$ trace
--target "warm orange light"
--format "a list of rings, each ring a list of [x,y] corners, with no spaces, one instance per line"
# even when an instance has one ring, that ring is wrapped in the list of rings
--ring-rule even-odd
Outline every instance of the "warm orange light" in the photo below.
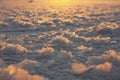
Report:
[[[71,0],[51,0],[55,3],[60,4],[65,4]]]
[[[76,1],[68,0],[50,0],[50,4],[56,6],[63,6],[74,5],[72,4]]]

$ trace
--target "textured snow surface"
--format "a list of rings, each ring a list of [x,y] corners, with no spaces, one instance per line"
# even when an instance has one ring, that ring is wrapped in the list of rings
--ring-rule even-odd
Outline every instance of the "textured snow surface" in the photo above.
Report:
[[[118,5],[98,4],[100,5],[83,5],[67,7],[56,8],[52,7],[44,7],[37,4],[37,2],[30,3],[27,1],[16,1],[13,6],[11,6],[15,0],[10,1],[12,2],[3,1],[3,3],[0,3],[0,80],[120,80],[120,23],[120,6]]]

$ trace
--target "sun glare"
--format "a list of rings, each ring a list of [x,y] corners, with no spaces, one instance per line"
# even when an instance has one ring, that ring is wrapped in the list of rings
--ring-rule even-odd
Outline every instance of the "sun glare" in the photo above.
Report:
[[[66,6],[73,5],[75,1],[69,0],[50,0],[50,4],[54,6]]]

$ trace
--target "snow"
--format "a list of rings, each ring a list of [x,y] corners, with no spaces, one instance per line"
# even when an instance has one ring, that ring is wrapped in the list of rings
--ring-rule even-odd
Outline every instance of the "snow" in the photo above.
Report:
[[[58,80],[120,80],[120,73],[119,75],[120,67],[120,28],[120,4],[107,4],[109,3],[101,4],[91,4],[89,5],[83,4],[67,6],[55,7],[56,6],[48,5],[48,1],[34,0],[32,2],[20,0],[12,0],[10,1],[6,0],[2,0],[0,3],[0,80]]]
[[[28,80],[32,79],[30,80],[44,80],[44,78],[42,76],[32,75],[29,74],[28,71],[25,70],[20,68],[17,68],[12,65],[11,65],[6,68],[0,68],[0,75],[1,73],[0,78],[2,80],[6,79],[7,80],[24,80],[24,79]]]

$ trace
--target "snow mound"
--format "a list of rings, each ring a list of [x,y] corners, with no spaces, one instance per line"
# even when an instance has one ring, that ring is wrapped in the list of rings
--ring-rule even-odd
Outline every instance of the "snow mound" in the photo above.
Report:
[[[1,46],[0,51],[0,55],[1,59],[3,59],[6,65],[10,64],[14,64],[19,62],[23,60],[25,58],[25,54],[23,53],[26,53],[28,50],[26,48],[19,44],[10,44],[12,43],[6,44],[8,43],[4,42],[0,45]]]
[[[8,54],[19,54],[24,53],[28,50],[27,49],[19,44],[8,44],[4,46],[3,46],[1,51],[3,52],[1,53]]]
[[[120,64],[120,60],[119,62],[120,58],[119,54],[118,56],[117,53],[113,50],[108,50],[110,51],[106,51],[103,55],[99,56],[94,56],[88,57],[88,62],[86,62],[90,65],[96,65],[94,64],[98,65],[96,64],[101,64],[107,61],[113,63],[114,64],[118,64],[116,63]]]
[[[61,35],[62,36],[57,36],[52,39],[53,44],[54,43],[58,43],[69,44],[72,42],[67,38]]]
[[[0,40],[0,52],[2,50],[6,43]]]
[[[101,30],[108,29],[114,30],[118,28],[119,28],[118,24],[109,22],[103,22],[101,23],[97,26],[98,31],[99,30]]]
[[[36,52],[41,54],[44,53],[53,53],[54,52],[54,48],[50,47],[45,47],[47,48],[43,48],[40,50],[36,50]]]
[[[40,69],[39,65],[40,66],[37,61],[26,59],[22,61],[17,64],[15,64],[16,67],[24,69],[28,71],[29,71],[29,72],[34,74],[35,73],[35,69],[39,67]]]
[[[76,63],[73,63],[72,65],[72,69],[75,74],[80,74],[86,71],[87,69],[86,65],[79,63],[80,64]]]
[[[1,76],[0,74],[0,80],[44,80],[44,78],[42,76],[34,75],[29,74],[29,72],[23,69],[15,67],[16,66],[10,65],[8,67],[4,68],[0,68],[0,72]]]
[[[72,43],[72,41],[71,41],[67,38],[61,35],[59,36],[57,36],[53,38],[50,42],[52,43],[53,48],[54,48],[58,50],[68,50],[69,49],[70,51],[71,46],[70,46]]]
[[[43,59],[44,61],[44,59],[47,60],[53,57],[54,53],[54,48],[50,47],[45,47],[40,50],[35,50],[35,54],[36,52],[38,56],[37,55],[36,59],[41,60]]]
[[[92,47],[88,47],[83,45],[81,45],[76,48],[79,50],[88,51],[92,51]]]
[[[105,33],[109,33],[107,34],[112,33],[112,31],[117,29],[120,28],[117,23],[111,22],[103,22],[99,24],[96,28],[98,32],[99,33],[104,34]]]
[[[103,55],[99,56],[92,56],[88,57],[88,62],[87,60],[86,64],[79,63],[78,65],[78,63],[74,63],[71,68],[72,68],[73,72],[79,76],[80,74],[87,79],[88,79],[86,76],[90,76],[89,77],[89,80],[98,79],[98,78],[104,80],[109,80],[107,79],[112,80],[119,80],[120,78],[119,69],[120,71],[120,55],[116,52],[113,50],[110,50],[106,51]]]

